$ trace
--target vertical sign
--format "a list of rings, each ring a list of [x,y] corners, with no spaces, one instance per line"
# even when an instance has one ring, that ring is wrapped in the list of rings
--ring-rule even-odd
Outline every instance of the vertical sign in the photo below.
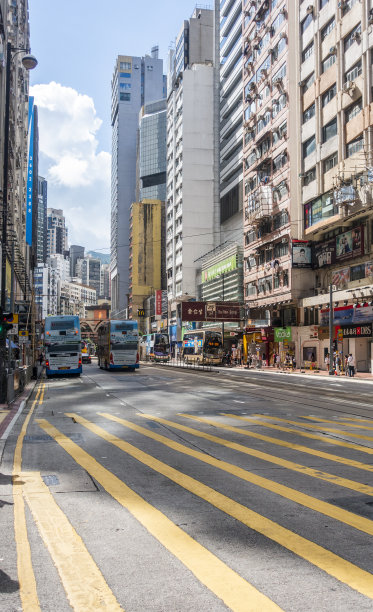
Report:
[[[158,315],[162,315],[162,290],[156,290],[155,295],[156,306],[156,310],[155,314]]]
[[[34,129],[34,97],[30,96],[29,99],[28,128],[28,151],[27,182],[26,207],[26,243],[31,246],[32,242],[32,208],[33,186],[33,151]]]

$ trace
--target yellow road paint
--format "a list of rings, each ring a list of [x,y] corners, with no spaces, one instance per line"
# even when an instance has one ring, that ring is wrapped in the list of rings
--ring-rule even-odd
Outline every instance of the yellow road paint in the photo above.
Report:
[[[354,450],[368,454],[373,454],[373,448],[361,446],[355,443],[351,443],[330,439],[325,436],[321,436],[311,433],[301,432],[295,429],[269,423],[242,416],[225,413],[220,413],[224,416],[231,418],[250,422],[250,423],[278,431],[297,434],[299,436],[317,440],[330,444]],[[363,470],[373,472],[373,465],[365,464],[361,462],[349,459],[321,451],[316,451],[309,447],[284,441],[280,439],[267,436],[253,432],[249,432],[243,430],[247,436],[255,438],[281,446],[289,448],[313,455],[317,456]],[[222,426],[214,421],[210,421],[214,426],[229,430],[229,426]],[[183,417],[198,421],[198,418],[190,415],[180,414]]]
[[[44,419],[38,421],[41,428],[49,435],[82,467],[120,504],[128,510],[148,531],[154,537],[195,575],[197,579],[209,589],[231,609],[235,612],[271,612],[280,611],[279,607],[225,564],[176,525],[161,512],[147,502],[91,456]],[[365,579],[359,575],[356,580]],[[77,422],[79,416],[73,416]]]
[[[362,470],[373,472],[373,466],[349,459],[314,449],[301,445],[285,441],[275,438],[252,432],[233,426],[226,425],[203,416],[203,418],[185,414],[179,414],[179,416],[198,422],[214,426],[214,427],[235,433],[238,433],[247,437],[257,439],[268,442],[275,445],[280,446],[329,460]],[[246,421],[246,417],[224,413],[220,413],[224,416],[234,419]],[[333,482],[336,483],[336,476],[333,475]],[[317,471],[319,475],[322,472]]]
[[[328,432],[346,435],[346,433],[349,437],[353,437],[369,441],[373,441],[373,437],[366,436],[332,428],[326,427],[321,427],[315,424],[308,423],[304,423],[290,420],[266,415],[252,415],[255,417],[270,419],[276,421],[282,422],[293,425],[310,428],[317,429]],[[256,421],[250,421],[254,423]],[[340,425],[344,425],[341,422]]]
[[[14,511],[14,527],[17,556],[17,562],[18,576],[20,587],[20,595],[23,612],[40,612],[40,605],[37,593],[36,582],[32,565],[31,554],[27,531],[24,502],[22,491],[22,478],[20,478],[20,474],[22,466],[22,452],[23,442],[29,422],[36,406],[41,391],[45,384],[39,386],[31,408],[22,426],[21,431],[18,437],[14,454],[13,465],[13,489]]]
[[[204,453],[191,449],[164,436],[152,432],[147,429],[128,421],[107,413],[97,413],[101,416],[124,426],[179,452],[222,470],[239,478],[285,498],[305,507],[335,519],[359,530],[369,535],[373,535],[373,521],[360,516],[281,484],[258,475],[224,461],[216,459]],[[147,415],[141,415],[142,417],[153,419],[154,421],[163,423],[173,428],[173,422]],[[288,462],[280,460],[279,464],[285,467]],[[259,456],[263,453],[257,453],[254,451],[253,456]],[[229,443],[226,446],[233,447]]]
[[[73,413],[66,414],[93,433],[125,452],[140,462],[174,482],[253,530],[276,542],[357,591],[373,599],[373,577],[370,573],[365,571],[335,554],[279,525],[273,521],[249,509],[243,505],[189,476],[158,460],[130,444],[111,434],[100,427]],[[60,441],[58,434],[55,440]],[[42,421],[41,427],[46,421]]]
[[[23,492],[42,538],[58,571],[70,604],[75,611],[85,612],[88,610],[118,612],[122,609],[107,584],[101,572],[92,558],[82,540],[55,501],[48,488],[44,483],[39,473],[28,472],[20,474],[24,482]]]
[[[373,430],[373,426],[363,425],[358,425],[354,423],[346,422],[346,419],[342,421],[339,421],[323,419],[314,417],[301,417],[303,418],[315,421],[322,423],[334,424],[335,425],[347,427],[352,427],[360,429],[364,429]],[[372,423],[372,421],[364,421],[364,423],[368,423],[368,422]],[[304,424],[307,425],[307,423]]]

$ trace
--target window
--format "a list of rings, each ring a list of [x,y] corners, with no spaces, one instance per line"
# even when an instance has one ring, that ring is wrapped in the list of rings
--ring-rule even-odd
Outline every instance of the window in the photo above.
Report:
[[[327,172],[333,168],[338,164],[338,153],[336,152],[323,161],[323,172],[325,173]]]
[[[320,10],[325,6],[326,6],[329,1],[330,0],[320,0],[319,2],[319,6]]]
[[[313,21],[313,13],[309,13],[311,14],[307,14],[307,15],[303,21],[301,23],[301,34],[305,34],[304,33],[309,26]]]
[[[316,141],[315,136],[312,136],[311,138],[306,141],[302,144],[303,156],[303,160],[313,152],[315,151],[316,147]]]
[[[303,181],[303,185],[306,186],[307,186],[312,182],[316,180],[316,167],[314,167],[308,171],[305,175]]]
[[[274,257],[277,258],[288,255],[288,242],[286,239],[286,242],[279,242],[275,244],[274,251]]]
[[[323,73],[336,62],[336,54],[334,53],[330,55],[326,58],[326,59],[322,61],[321,66],[321,72]]]
[[[344,1],[342,4],[342,14],[343,16],[347,14],[356,3],[359,0],[344,0]]]
[[[289,219],[288,214],[286,210],[274,215],[273,220],[273,230],[279,229],[281,227],[287,224]]]
[[[120,76],[120,78],[131,78],[131,74],[129,73],[122,73],[121,71]]]
[[[345,123],[347,123],[350,121],[357,115],[361,112],[362,108],[362,98],[361,98],[355,102],[351,105],[345,110]]]
[[[334,119],[327,124],[322,128],[322,142],[324,143],[331,139],[333,137],[337,135],[337,118],[335,117]]]
[[[332,193],[327,193],[322,196],[315,199],[305,205],[304,210],[304,214],[305,228],[310,227],[320,221],[334,215],[338,213],[338,207],[334,203]]]
[[[359,76],[362,74],[362,63],[360,59],[352,68],[345,73],[345,84],[349,81],[353,81]]]
[[[336,83],[333,85],[323,94],[322,99],[322,105],[323,107],[327,105],[336,95],[337,90],[336,85]]]
[[[314,82],[315,80],[315,76],[313,72],[309,77],[307,77],[303,83],[303,94],[309,89]]]
[[[359,23],[344,39],[344,50],[345,52],[356,42],[360,41],[361,31],[361,24]]]
[[[285,20],[285,14],[282,12],[280,12],[272,23],[272,35],[276,34],[275,33],[281,25]]]
[[[314,103],[304,111],[303,116],[303,123],[305,123],[315,116],[315,103]]]
[[[357,138],[346,145],[346,157],[349,157],[363,150],[364,146],[364,142],[363,137],[362,135]]]
[[[286,164],[287,160],[287,155],[286,151],[284,151],[273,159],[273,172],[277,172],[280,169]]]
[[[321,40],[323,41],[334,28],[336,24],[335,17],[333,17],[324,27],[321,31]]]
[[[120,83],[120,89],[127,89],[125,90],[131,89],[131,83]]]
[[[124,93],[120,92],[120,101],[130,101],[131,97],[131,94],[129,93]]]
[[[247,296],[256,295],[257,291],[256,288],[255,283],[251,282],[249,283],[247,283],[245,287],[245,295]]]
[[[120,70],[131,70],[131,62],[120,62]]]
[[[302,53],[302,62],[305,62],[308,58],[312,56],[314,52],[314,42],[311,42],[304,50]]]

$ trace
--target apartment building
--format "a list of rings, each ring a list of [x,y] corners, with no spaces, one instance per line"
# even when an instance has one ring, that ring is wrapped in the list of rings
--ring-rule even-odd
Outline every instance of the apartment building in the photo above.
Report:
[[[373,102],[372,79],[373,39],[373,8],[370,0],[321,0],[317,3],[304,0],[297,5],[300,28],[300,79],[299,84],[301,103],[301,216],[304,226],[304,238],[311,242],[314,255],[314,278],[307,297],[302,300],[301,321],[304,326],[301,343],[304,355],[311,344],[318,361],[321,365],[330,346],[327,327],[329,320],[329,287],[333,289],[334,348],[341,353],[353,352],[359,371],[372,371],[373,273],[373,200],[372,196],[373,174]],[[306,340],[308,326],[315,323],[320,323],[318,340]]]
[[[101,283],[101,260],[88,255],[82,259],[78,259],[75,267],[76,277],[78,277],[84,285],[88,286],[96,290],[97,296],[100,295]]]
[[[117,316],[125,316],[128,305],[128,297],[130,293],[129,268],[129,252],[130,210],[132,203],[136,201],[136,168],[139,113],[143,105],[162,99],[164,95],[163,61],[158,58],[158,47],[154,47],[150,55],[139,57],[120,55],[116,59],[112,83],[111,119],[112,123],[112,161],[111,184],[111,283],[112,305],[113,314]]]
[[[62,209],[47,208],[47,258],[57,254],[63,255],[68,249],[68,229],[66,226],[65,218]]]
[[[36,254],[37,260],[37,264],[41,264],[46,263],[47,259],[47,180],[39,175],[37,181],[38,194],[37,217],[37,249]]]
[[[196,274],[198,267],[196,260],[214,247],[216,238],[214,231],[218,212],[215,201],[215,182],[218,178],[215,171],[214,108],[214,11],[196,8],[190,20],[185,21],[176,40],[176,45],[169,55],[167,118],[166,262],[168,299],[172,302],[187,294],[192,297],[196,295]],[[176,323],[175,305],[171,305],[171,326]]]

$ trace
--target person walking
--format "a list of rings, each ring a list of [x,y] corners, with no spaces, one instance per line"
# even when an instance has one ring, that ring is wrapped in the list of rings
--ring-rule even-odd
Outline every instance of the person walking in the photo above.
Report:
[[[344,370],[345,376],[348,376],[348,356],[346,353],[344,361]]]
[[[324,361],[326,366],[326,370],[329,371],[330,361],[330,357],[328,352],[325,357],[325,360]]]
[[[341,373],[342,360],[340,355],[338,354],[336,355],[335,364],[336,364],[335,369],[336,367],[335,371],[336,375],[340,375]]]
[[[349,374],[350,377],[354,377],[355,371],[355,360],[352,354],[353,353],[350,353],[347,360],[348,364],[348,368]]]

